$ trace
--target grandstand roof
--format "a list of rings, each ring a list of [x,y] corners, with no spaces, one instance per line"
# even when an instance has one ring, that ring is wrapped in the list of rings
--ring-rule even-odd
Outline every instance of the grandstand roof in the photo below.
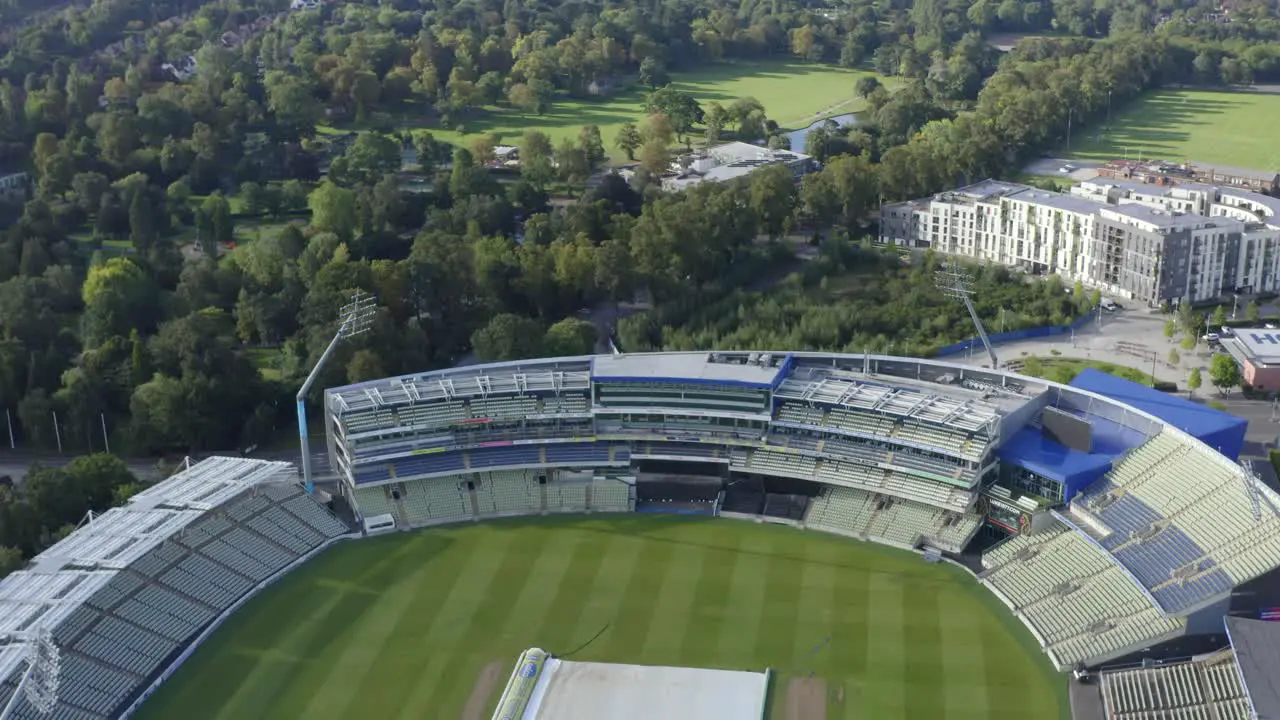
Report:
[[[1086,483],[1103,475],[1110,469],[1112,461],[1119,453],[1103,452],[1083,452],[1069,448],[1046,436],[1036,427],[1024,427],[1005,442],[997,451],[997,456],[1003,461],[1008,462],[1047,478],[1072,486],[1082,482]]]
[[[1246,691],[1258,720],[1280,720],[1280,623],[1228,616],[1225,620],[1228,637],[1233,648]]]
[[[827,368],[802,367],[778,386],[776,397],[805,402],[814,402],[860,409],[947,426],[970,432],[983,428],[1000,415],[996,406],[975,397],[965,397],[966,391],[956,389],[953,394],[944,395],[922,389],[895,386],[871,381],[855,373]]]
[[[1248,421],[1203,405],[1093,369],[1086,369],[1071,382],[1070,386],[1097,393],[1157,417],[1161,420],[1195,437],[1233,460],[1238,458]]]
[[[341,412],[353,412],[425,402],[439,402],[456,398],[485,397],[492,395],[510,395],[536,391],[548,392],[575,391],[586,392],[590,386],[590,361],[586,358],[562,358],[494,364],[415,374],[377,380],[329,389],[326,393],[328,408]]]
[[[776,356],[778,364],[772,362],[775,356],[751,354],[701,353],[657,354],[597,356],[592,360],[592,379],[597,382],[646,382],[708,384],[768,389],[773,387],[777,379],[785,370],[783,361],[786,356]],[[756,357],[756,362],[749,362],[750,357]]]
[[[260,483],[296,479],[296,472],[290,463],[239,458],[216,457],[205,460],[134,496],[128,503],[87,521],[76,531],[36,556],[27,568],[0,579],[0,648],[25,647],[23,642],[38,626],[55,627],[119,572],[213,508],[228,501],[249,487]],[[0,652],[0,678],[8,660],[7,650]]]

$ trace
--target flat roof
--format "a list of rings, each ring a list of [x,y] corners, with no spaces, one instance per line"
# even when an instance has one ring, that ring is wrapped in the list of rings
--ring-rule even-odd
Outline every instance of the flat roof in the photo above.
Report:
[[[1221,216],[1208,216],[1189,213],[1177,213],[1164,209],[1155,208],[1139,203],[1127,203],[1115,205],[1108,205],[1103,208],[1108,212],[1123,216],[1162,227],[1189,227],[1201,225],[1212,226],[1220,225],[1224,223],[1239,223],[1240,221]]]
[[[1087,214],[1096,212],[1101,209],[1111,207],[1104,202],[1074,195],[1054,192],[1029,187],[1021,191],[1007,196],[1009,199],[1030,202],[1062,210]]]
[[[527,720],[742,720],[760,720],[765,710],[768,676],[762,673],[710,669],[576,662],[554,659],[549,662],[534,691],[523,717]]]
[[[772,388],[783,368],[770,364],[713,361],[714,353],[700,354],[650,354],[598,356],[592,360],[592,381],[597,382],[655,382],[732,385],[756,388]],[[785,356],[760,355],[761,359],[767,357],[781,361]]]
[[[1105,452],[1083,452],[1069,448],[1043,434],[1038,428],[1024,427],[1007,440],[995,453],[1001,460],[1064,484],[1087,482],[1100,477],[1108,471],[1117,453]]]
[[[1223,338],[1233,340],[1235,344],[1243,350],[1247,358],[1255,364],[1268,365],[1280,365],[1280,330],[1261,328],[1243,328],[1234,330],[1232,338]]]
[[[1250,702],[1258,720],[1280,720],[1280,623],[1230,616],[1226,616],[1225,621],[1227,634],[1233,648],[1238,668]]]

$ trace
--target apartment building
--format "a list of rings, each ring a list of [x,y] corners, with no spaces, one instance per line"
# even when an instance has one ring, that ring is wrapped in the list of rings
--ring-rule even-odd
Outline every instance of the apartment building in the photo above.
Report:
[[[1077,280],[1116,296],[1153,305],[1166,301],[1209,301],[1233,292],[1280,290],[1280,199],[1236,189],[1223,189],[1201,184],[1159,185],[1109,179],[1083,183],[1064,194],[1012,183],[989,180],[922,199],[882,207],[880,240],[998,263],[1036,274],[1056,273],[1070,282]]]

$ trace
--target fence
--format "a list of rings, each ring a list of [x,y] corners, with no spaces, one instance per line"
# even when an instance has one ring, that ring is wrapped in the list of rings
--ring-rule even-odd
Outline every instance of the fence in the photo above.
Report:
[[[1043,326],[987,335],[993,345],[1008,342],[1072,333],[1096,318],[1096,313],[1101,310],[1095,310],[1087,313],[1068,325],[1050,326]],[[973,349],[980,350],[984,348],[980,337],[972,337],[967,340],[940,348],[935,354],[937,358],[962,353]]]

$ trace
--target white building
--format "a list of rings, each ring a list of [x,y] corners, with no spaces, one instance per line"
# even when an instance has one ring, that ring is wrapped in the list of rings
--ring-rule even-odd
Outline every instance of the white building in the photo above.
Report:
[[[662,185],[665,190],[676,191],[704,181],[714,180],[723,181],[743,177],[758,168],[768,165],[783,164],[798,178],[818,169],[818,163],[810,156],[788,150],[776,150],[737,141],[714,146],[708,150],[679,158],[675,164],[676,169],[662,177]]]
[[[1193,183],[1171,186],[1111,180],[1082,183],[1066,194],[1010,183],[988,180],[921,200],[885,205],[881,214],[881,241],[934,249],[940,252],[986,260],[1040,274],[1055,273],[1119,296],[1152,304],[1175,300],[1208,301],[1233,292],[1259,292],[1280,290],[1280,199],[1245,191]]]

